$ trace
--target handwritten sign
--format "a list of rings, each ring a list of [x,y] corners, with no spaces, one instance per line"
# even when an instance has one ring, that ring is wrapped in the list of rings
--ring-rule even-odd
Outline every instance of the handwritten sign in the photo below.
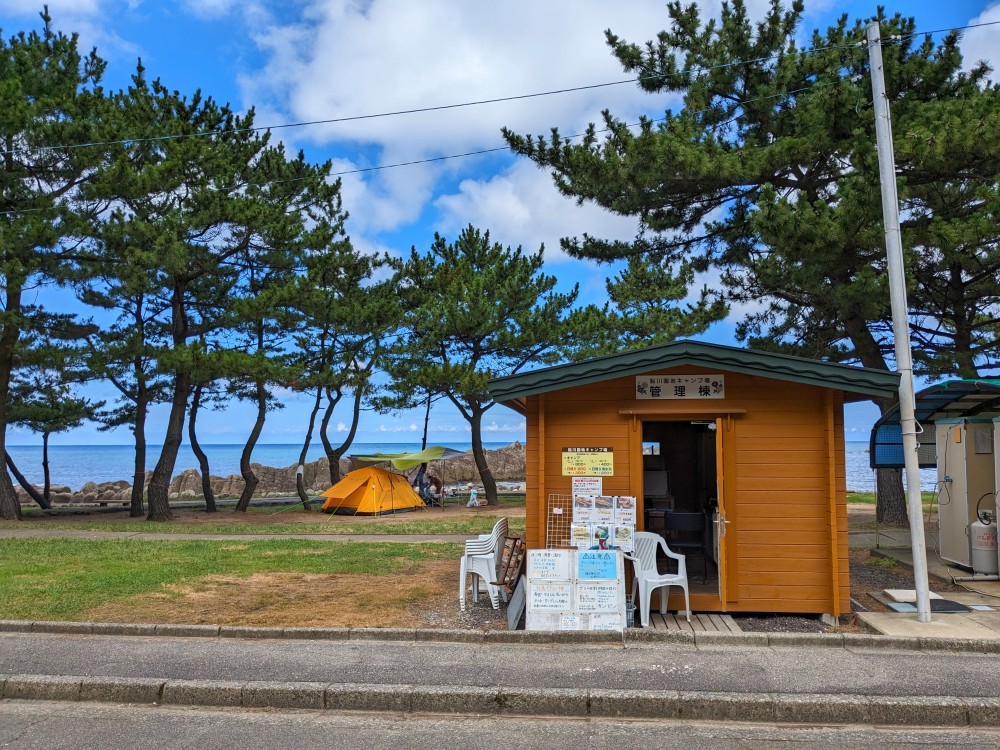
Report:
[[[577,614],[562,614],[560,620],[560,630],[578,630],[585,629],[583,622],[583,618]]]
[[[618,595],[621,588],[614,582],[606,583],[577,583],[577,611],[581,613],[610,613],[619,611]]]
[[[577,579],[582,580],[615,580],[617,576],[617,557],[614,551],[596,550],[598,551],[582,551],[577,554]]]
[[[614,476],[614,454],[612,448],[580,447],[582,448],[562,448],[562,476],[598,477]]]
[[[719,374],[700,375],[648,376],[636,376],[636,398],[640,400],[686,400],[725,399],[724,374]]]
[[[625,625],[625,594],[624,559],[620,551],[566,549],[562,550],[529,550],[528,555],[528,568],[525,626],[528,630],[603,630],[622,631]],[[565,575],[564,579],[552,578],[557,575]]]
[[[562,612],[572,610],[572,584],[567,582],[555,582],[551,583],[535,583],[529,587],[528,605],[530,610],[535,611]]]
[[[616,631],[621,632],[623,629],[621,614],[602,613],[595,613],[590,616],[590,631]]]
[[[570,559],[568,550],[558,550],[540,549],[530,551],[528,555],[527,568],[527,575],[529,579],[534,580],[540,579],[547,580],[570,580]]]

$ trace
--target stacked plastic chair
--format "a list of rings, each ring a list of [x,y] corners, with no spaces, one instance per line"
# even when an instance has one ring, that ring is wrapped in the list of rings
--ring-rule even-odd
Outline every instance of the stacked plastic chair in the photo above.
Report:
[[[499,578],[498,569],[508,531],[508,518],[501,518],[496,522],[491,533],[482,535],[473,540],[467,541],[460,567],[459,601],[461,612],[466,610],[466,581],[468,575],[472,574],[472,600],[478,602],[480,578],[484,581],[494,609],[498,609],[501,596],[506,602],[506,591],[495,583]]]

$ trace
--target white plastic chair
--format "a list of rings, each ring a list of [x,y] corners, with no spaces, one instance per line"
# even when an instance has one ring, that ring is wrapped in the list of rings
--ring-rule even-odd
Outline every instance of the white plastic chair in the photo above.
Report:
[[[474,602],[478,602],[480,577],[485,583],[494,609],[498,609],[501,596],[506,601],[506,591],[493,583],[499,579],[498,570],[504,544],[508,531],[508,522],[506,518],[501,518],[495,524],[491,533],[466,542],[465,552],[460,563],[459,601],[461,611],[465,612],[466,596],[466,580],[468,575],[472,574],[472,596]]]
[[[633,562],[635,572],[632,589],[632,597],[634,602],[638,588],[641,623],[643,627],[649,627],[649,613],[652,592],[659,588],[668,588],[660,596],[660,614],[666,614],[667,595],[670,586],[682,587],[684,593],[686,618],[690,623],[691,615],[685,556],[672,551],[660,535],[648,532],[635,532],[634,537],[634,551],[625,557]],[[660,573],[657,566],[657,552],[659,548],[666,556],[677,561],[678,570],[675,574]]]

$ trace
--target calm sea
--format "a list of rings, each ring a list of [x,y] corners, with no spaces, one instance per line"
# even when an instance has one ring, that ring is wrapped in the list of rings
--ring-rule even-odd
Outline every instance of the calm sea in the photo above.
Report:
[[[78,489],[88,481],[101,482],[119,480],[131,481],[133,454],[132,446],[55,446],[49,448],[52,482]],[[869,467],[868,442],[846,442],[847,488],[856,491],[874,491],[874,473]],[[290,444],[264,444],[256,446],[252,461],[263,465],[281,468],[296,465],[301,446]],[[239,461],[242,445],[205,445],[213,475],[222,476],[239,473]],[[31,482],[42,482],[41,448],[36,446],[8,446],[9,453],[18,467]],[[348,451],[353,454],[403,452],[420,450],[420,443],[357,443]],[[180,450],[175,473],[197,467],[197,459],[186,444]],[[936,478],[935,469],[925,469],[921,471],[922,489],[933,490]],[[153,469],[159,454],[160,446],[150,446],[146,468]],[[308,460],[313,461],[323,457],[322,447],[312,447]],[[469,450],[470,444],[454,443],[447,446],[459,450]],[[507,442],[484,443],[490,449],[505,447]]]
[[[132,446],[49,446],[50,475],[53,484],[67,485],[77,491],[88,481],[101,482],[121,480],[131,482],[133,472],[134,450]],[[212,475],[223,476],[239,473],[239,460],[244,446],[233,444],[217,444],[202,446],[208,456]],[[280,468],[296,465],[302,445],[288,444],[261,444],[256,446],[252,458],[253,463]],[[42,450],[40,446],[8,446],[8,451],[20,471],[33,483],[41,484],[43,476],[42,467]],[[356,443],[349,449],[348,454],[395,453],[421,450],[420,443]],[[175,476],[188,468],[198,468],[198,461],[188,445],[181,446],[175,469]],[[147,453],[147,468],[152,471],[158,459],[161,446],[149,446]],[[321,444],[311,447],[307,460],[311,462],[325,456]],[[484,448],[493,449],[508,446],[510,441],[500,442],[484,442]],[[464,451],[471,448],[471,444],[450,443],[446,446]]]

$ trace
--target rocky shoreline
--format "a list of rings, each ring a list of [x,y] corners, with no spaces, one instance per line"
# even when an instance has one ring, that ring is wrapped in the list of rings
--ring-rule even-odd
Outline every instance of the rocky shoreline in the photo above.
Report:
[[[124,480],[98,483],[87,482],[78,491],[64,485],[53,485],[50,489],[51,503],[56,504],[129,504],[131,496],[131,483]],[[523,444],[516,442],[504,448],[486,451],[489,466],[501,489],[515,489],[523,485],[525,477],[525,450]],[[480,483],[471,451],[464,455],[445,461],[431,462],[429,472],[437,476],[446,487],[471,489]],[[253,463],[252,468],[260,481],[253,497],[273,497],[295,495],[297,464],[280,469]],[[170,483],[169,498],[177,500],[190,500],[203,499],[201,476],[196,469],[188,469],[175,476]],[[307,491],[312,495],[330,488],[329,461],[324,458],[304,466],[304,478]],[[224,477],[210,476],[212,489],[217,498],[238,497],[243,490],[244,482],[240,474],[231,474]],[[15,487],[22,505],[34,505],[33,501],[21,487]],[[346,474],[351,466],[346,459],[341,461],[341,473]],[[148,483],[151,473],[147,472],[146,479]]]

